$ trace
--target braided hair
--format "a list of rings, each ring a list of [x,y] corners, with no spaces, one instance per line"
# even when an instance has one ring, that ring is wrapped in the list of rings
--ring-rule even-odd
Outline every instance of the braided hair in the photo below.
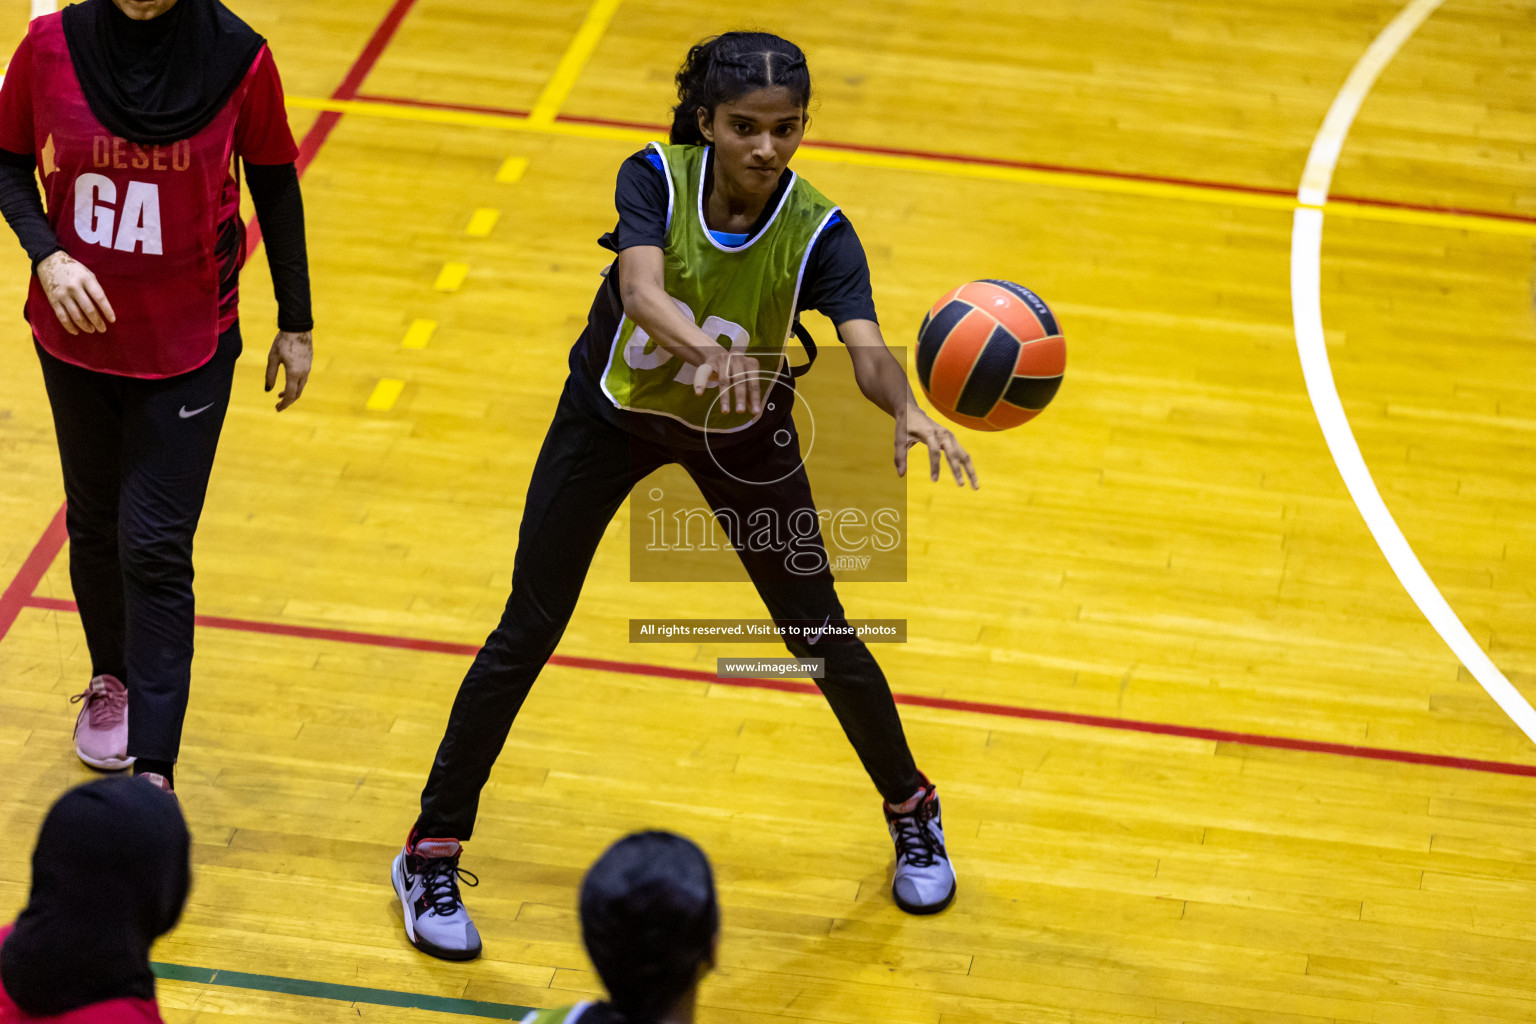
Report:
[[[711,964],[720,919],[711,867],[704,853],[689,840],[668,832],[650,831],[629,835],[611,846],[590,868],[581,887],[579,908],[584,944],[610,998],[599,1019],[617,1019],[629,1024],[646,1024],[663,1016],[697,984],[701,966]]]
[[[735,31],[706,39],[691,48],[676,76],[679,103],[673,108],[674,117],[670,135],[670,143],[705,145],[706,141],[699,127],[699,110],[709,119],[718,104],[731,102],[757,89],[780,86],[788,89],[795,103],[805,110],[811,101],[811,80],[804,53],[796,44],[770,33]]]

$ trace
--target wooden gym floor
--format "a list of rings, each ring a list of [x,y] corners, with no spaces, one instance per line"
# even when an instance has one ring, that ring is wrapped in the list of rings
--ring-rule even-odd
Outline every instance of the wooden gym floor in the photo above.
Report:
[[[446,1021],[570,1002],[598,991],[573,918],[575,887],[591,858],[627,829],[665,826],[697,838],[717,862],[725,912],[722,964],[703,989],[703,1022],[1492,1022],[1536,1019],[1536,750],[1460,665],[1389,570],[1330,458],[1300,374],[1291,307],[1291,209],[1310,144],[1344,79],[1400,3],[1075,2],[730,5],[617,0],[239,0],[234,7],[272,41],[304,150],[318,357],[306,397],[279,417],[259,384],[275,313],[262,254],[245,273],[245,354],[198,542],[199,648],[178,789],[195,834],[196,886],[182,925],[155,949],[168,1021]],[[799,170],[845,207],[867,246],[887,338],[907,345],[927,304],[958,282],[988,275],[1025,281],[1055,305],[1070,341],[1067,383],[1048,413],[1011,434],[963,434],[984,479],[980,492],[912,480],[910,581],[842,587],[850,615],[909,619],[911,642],[879,649],[921,763],[941,784],[961,895],[942,917],[909,919],[886,896],[890,849],[871,788],[818,697],[709,683],[716,657],[767,648],[626,644],[631,615],[761,616],[748,584],[629,584],[626,515],[600,549],[574,623],[506,745],[465,862],[484,882],[468,896],[487,945],[482,962],[450,966],[408,948],[387,878],[463,669],[505,600],[525,484],[604,260],[615,168],[666,115],[671,75],[688,44],[709,33],[758,24],[804,44],[820,90]],[[1525,2],[1446,0],[1385,68],[1342,149],[1322,250],[1323,324],[1343,404],[1390,511],[1477,642],[1526,696],[1536,695],[1536,328],[1531,297],[1536,206],[1536,20]],[[21,318],[25,257],[0,244],[0,306],[12,314],[0,361],[0,867],[0,917],[24,903],[31,838],[50,801],[91,774],[72,755],[70,697],[90,674],[55,519],[62,496],[49,411]],[[11,47],[28,13],[12,0],[0,23]]]

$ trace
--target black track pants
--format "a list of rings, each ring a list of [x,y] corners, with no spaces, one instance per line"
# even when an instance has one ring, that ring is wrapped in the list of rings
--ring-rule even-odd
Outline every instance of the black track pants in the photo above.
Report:
[[[571,618],[593,556],[609,522],[634,485],[653,470],[674,460],[683,464],[712,508],[744,511],[775,503],[784,521],[794,509],[815,508],[797,444],[745,441],[716,453],[679,451],[651,445],[585,411],[571,391],[580,384],[568,380],[535,465],[520,528],[510,595],[503,614],[461,684],[422,796],[418,835],[470,839],[481,793],[521,706]],[[818,683],[877,789],[890,802],[906,801],[921,784],[887,680],[864,643],[856,639],[840,643],[788,643],[795,656],[825,658],[825,678]],[[847,624],[829,570],[788,580],[773,556],[741,551],[744,563],[774,620],[829,620],[834,627]],[[750,478],[765,479],[764,468],[779,460],[789,475],[770,489],[740,482],[729,472],[734,459],[752,467]]]
[[[216,353],[203,367],[172,378],[145,380],[92,371],[63,362],[37,347],[58,439],[66,496],[71,580],[95,674],[113,674],[126,684],[129,697],[129,755],[175,762],[189,693],[194,630],[193,541],[231,391],[234,364],[242,348],[238,324],[220,336]]]

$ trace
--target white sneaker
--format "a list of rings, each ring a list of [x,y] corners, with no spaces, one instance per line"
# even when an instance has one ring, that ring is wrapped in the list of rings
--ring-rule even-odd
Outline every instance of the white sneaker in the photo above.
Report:
[[[938,913],[950,905],[957,891],[956,877],[944,844],[940,804],[934,785],[925,778],[923,791],[914,808],[898,813],[889,802],[884,805],[885,818],[896,848],[895,869],[892,884],[892,895],[898,906],[906,912],[919,915]]]
[[[401,903],[407,937],[416,948],[433,956],[448,960],[470,960],[479,956],[482,949],[481,938],[461,898],[458,883],[461,877],[472,887],[479,882],[473,874],[457,867],[462,847],[457,839],[418,839],[414,831],[392,865],[392,882]]]

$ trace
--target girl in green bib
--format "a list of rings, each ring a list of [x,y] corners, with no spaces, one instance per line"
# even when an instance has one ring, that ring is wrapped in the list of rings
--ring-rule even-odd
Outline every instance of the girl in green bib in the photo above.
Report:
[[[957,482],[977,486],[975,468],[953,436],[918,407],[903,368],[886,348],[876,320],[865,255],[847,216],[788,167],[805,131],[812,82],[800,48],[770,33],[731,32],[694,46],[677,76],[679,98],[669,144],[653,143],[621,165],[616,191],[618,225],[600,242],[616,253],[570,358],[571,371],[532,473],[505,612],[462,682],[421,799],[421,813],[391,871],[410,941],[429,954],[451,959],[475,958],[482,943],[459,894],[459,856],[473,829],[479,796],[524,699],[567,625],[595,548],[631,488],[657,467],[676,462],[686,469],[728,532],[755,512],[789,523],[798,512],[819,523],[795,430],[785,347],[803,309],[817,309],[833,321],[850,352],[860,392],[893,417],[895,472],[905,474],[909,447],[928,446],[930,477],[937,482],[945,458]],[[825,660],[819,685],[881,796],[896,855],[891,894],[902,910],[920,914],[944,910],[956,893],[934,785],[915,766],[887,680],[862,640],[786,642],[793,654]],[[829,636],[843,637],[847,622],[824,558],[818,573],[787,572],[780,556],[737,543],[738,554],[775,621],[820,623]]]

